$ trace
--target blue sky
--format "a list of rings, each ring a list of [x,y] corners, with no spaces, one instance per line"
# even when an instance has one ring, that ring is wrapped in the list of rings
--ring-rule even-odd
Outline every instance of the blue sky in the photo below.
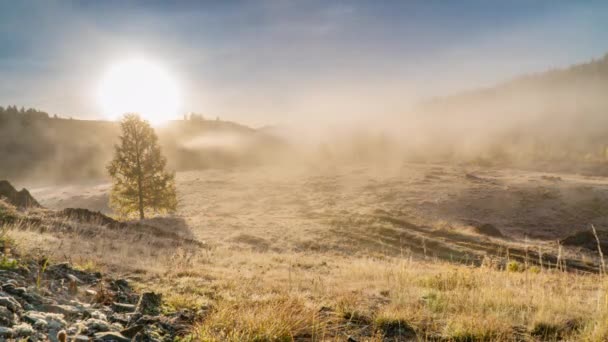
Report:
[[[182,89],[183,111],[195,111],[255,125],[290,122],[302,119],[375,115],[404,110],[419,99],[497,83],[524,73],[540,71],[586,61],[603,56],[608,50],[608,1],[472,1],[177,1],[50,1],[0,1],[0,104],[31,106],[74,117],[93,118],[101,115],[92,95],[106,67],[132,56],[142,56],[158,62],[171,71]]]

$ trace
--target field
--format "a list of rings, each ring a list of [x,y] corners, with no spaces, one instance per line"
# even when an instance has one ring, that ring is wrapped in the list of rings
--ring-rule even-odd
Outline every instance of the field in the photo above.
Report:
[[[458,166],[406,164],[341,168],[278,167],[183,172],[176,174],[180,206],[175,216],[150,218],[144,222],[158,230],[145,232],[102,229],[99,224],[33,234],[28,228],[14,226],[10,233],[23,250],[50,255],[53,260],[68,260],[83,268],[98,269],[130,279],[140,287],[163,292],[168,310],[189,308],[200,312],[199,322],[191,331],[196,340],[240,341],[335,340],[379,341],[440,340],[464,341],[483,340],[605,340],[608,336],[608,284],[600,274],[597,250],[565,245],[558,241],[595,225],[602,235],[607,223],[608,188],[604,178]],[[109,213],[106,203],[109,184],[96,183],[31,189],[34,196],[47,208],[82,207]]]

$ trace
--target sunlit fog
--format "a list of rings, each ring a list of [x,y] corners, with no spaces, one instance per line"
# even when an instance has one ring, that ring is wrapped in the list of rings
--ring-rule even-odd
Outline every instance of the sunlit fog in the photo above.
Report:
[[[608,74],[608,1],[525,0],[399,1],[328,0],[190,1],[0,0],[0,341],[233,342],[411,342],[608,341]]]

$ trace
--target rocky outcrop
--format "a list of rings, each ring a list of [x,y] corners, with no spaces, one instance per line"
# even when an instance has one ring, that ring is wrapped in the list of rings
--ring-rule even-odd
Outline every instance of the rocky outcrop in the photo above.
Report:
[[[598,242],[593,232],[589,227],[589,229],[580,231],[568,236],[559,242],[565,246],[581,247],[594,252],[598,252]],[[600,241],[600,247],[605,254],[608,250],[608,231],[602,230],[597,230],[597,235]]]
[[[129,281],[122,279],[107,279],[99,273],[80,271],[71,267],[67,263],[57,264],[45,267],[46,261],[26,263],[0,270],[0,340],[57,341],[174,341],[176,337],[187,334],[197,315],[189,310],[163,314],[161,296],[151,292],[139,294],[132,289]]]
[[[31,195],[27,189],[22,189],[21,191],[17,191],[12,185],[11,183],[5,180],[0,180],[0,199],[4,199],[10,204],[20,209],[25,209],[33,207],[36,208],[42,207]]]

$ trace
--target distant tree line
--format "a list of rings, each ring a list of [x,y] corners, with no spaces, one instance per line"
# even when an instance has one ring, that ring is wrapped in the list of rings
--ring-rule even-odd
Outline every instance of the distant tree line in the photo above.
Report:
[[[0,119],[23,119],[27,120],[48,119],[51,117],[47,112],[32,108],[25,109],[24,107],[19,108],[14,105],[10,105],[6,107],[0,106]],[[52,118],[58,118],[56,114]]]
[[[203,121],[208,120],[210,119],[206,119],[202,114],[196,113],[190,113],[184,115],[184,121]],[[216,121],[220,121],[220,119],[218,115],[215,119]]]

